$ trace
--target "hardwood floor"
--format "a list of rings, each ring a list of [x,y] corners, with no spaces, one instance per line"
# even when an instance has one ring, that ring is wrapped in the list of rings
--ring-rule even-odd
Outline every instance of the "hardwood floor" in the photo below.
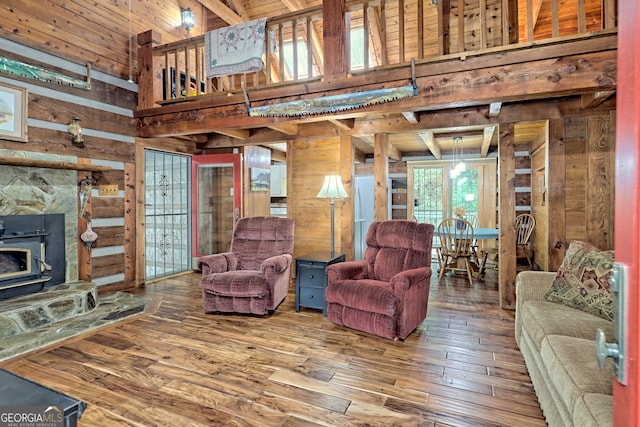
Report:
[[[499,310],[495,269],[470,288],[465,276],[447,277],[439,284],[434,270],[427,319],[404,341],[392,341],[334,325],[315,309],[294,310],[294,288],[274,314],[266,317],[203,314],[197,272],[148,285],[138,292],[152,297],[158,306],[156,312],[110,326],[43,351],[1,363],[1,367],[82,400],[89,404],[80,420],[79,426],[519,426],[546,426],[522,358],[514,339],[514,312]]]

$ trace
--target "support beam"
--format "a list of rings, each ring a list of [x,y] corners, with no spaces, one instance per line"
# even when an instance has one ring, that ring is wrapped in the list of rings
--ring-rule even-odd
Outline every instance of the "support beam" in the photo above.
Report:
[[[419,120],[415,112],[402,112],[402,114],[407,121],[408,122],[412,124],[418,124],[419,122]]]
[[[496,128],[496,126],[486,126],[484,129],[480,152],[480,156],[483,158],[487,157],[490,146],[493,139]]]
[[[282,124],[267,126],[271,129],[284,134],[288,135],[293,136],[297,135],[299,127],[298,125],[294,124],[288,124],[284,123]]]
[[[582,95],[581,100],[582,98],[582,108],[593,108],[601,104],[614,95],[616,91],[612,90],[610,91],[600,91],[588,94]]]
[[[251,131],[246,129],[216,129],[216,133],[238,139],[243,140],[244,140],[250,137],[251,133]]]
[[[499,210],[498,214],[499,232],[499,270],[498,275],[500,307],[504,309],[515,309],[515,281],[517,272],[515,255],[516,251],[515,216],[516,203],[515,184],[515,178],[509,178],[515,176],[515,123],[501,125],[500,132],[498,166],[499,186]]]
[[[419,135],[422,140],[427,148],[435,158],[435,159],[440,160],[442,159],[442,155],[440,146],[435,140],[433,132],[429,131],[421,132],[420,131]]]
[[[346,259],[351,260],[355,259],[355,180],[355,149],[351,136],[342,136],[340,139],[340,174],[343,185],[349,196],[342,201],[341,213],[339,221],[339,251],[346,254]]]
[[[388,134],[384,133],[379,133],[375,135],[374,152],[374,220],[388,220],[388,210],[390,201],[388,197],[388,188],[389,166],[388,158],[389,156],[389,149]]]
[[[325,58],[332,58],[331,61],[325,62],[324,67],[324,78],[326,83],[332,83],[346,78],[348,70],[347,61],[347,52],[345,44],[346,36],[346,29],[345,18],[347,9],[345,0],[327,0],[322,2],[323,10],[323,37],[324,43],[323,50]]]
[[[235,25],[247,21],[237,14],[220,0],[198,0],[203,6],[226,22],[230,25]]]
[[[349,131],[353,129],[355,121],[355,119],[328,119],[328,121],[338,128],[344,130]]]

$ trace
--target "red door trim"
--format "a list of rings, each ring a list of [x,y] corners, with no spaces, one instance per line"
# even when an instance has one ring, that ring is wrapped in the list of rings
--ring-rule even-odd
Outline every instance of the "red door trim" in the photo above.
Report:
[[[615,427],[640,426],[638,407],[640,376],[638,365],[640,323],[638,314],[640,298],[638,286],[640,282],[640,272],[638,262],[640,258],[640,202],[640,155],[639,151],[640,133],[640,54],[636,47],[640,45],[640,10],[637,0],[620,0],[618,6],[618,59],[616,129],[616,170],[615,235],[615,260],[628,266],[629,278],[627,300],[627,330],[625,346],[628,385],[624,386],[614,379],[614,407],[613,414]]]

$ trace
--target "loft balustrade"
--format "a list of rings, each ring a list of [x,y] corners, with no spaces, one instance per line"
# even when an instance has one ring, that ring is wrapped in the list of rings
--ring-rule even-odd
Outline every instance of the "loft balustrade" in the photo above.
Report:
[[[409,66],[412,60],[417,63],[455,58],[464,59],[471,56],[522,48],[535,44],[568,41],[616,30],[616,0],[576,0],[569,5],[561,0],[522,0],[518,2],[505,0],[469,0],[462,2],[447,0],[375,0],[360,2],[349,2],[344,21],[344,40],[323,40],[323,8],[319,6],[268,19],[264,62],[265,68],[259,72],[206,79],[205,74],[204,36],[193,37],[182,41],[161,45],[152,32],[139,34],[139,57],[141,73],[139,83],[139,108],[144,109],[197,99],[214,94],[228,94],[246,90],[322,80],[328,64],[345,64],[342,74],[345,78],[383,68]],[[340,52],[329,50],[325,46],[343,46],[346,58],[336,57]],[[332,72],[331,81],[337,80]]]

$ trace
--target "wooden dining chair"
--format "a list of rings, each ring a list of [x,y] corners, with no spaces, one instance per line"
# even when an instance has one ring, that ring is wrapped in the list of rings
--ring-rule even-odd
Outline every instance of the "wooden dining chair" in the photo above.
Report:
[[[438,233],[441,245],[440,249],[441,263],[439,274],[439,280],[441,280],[444,274],[450,271],[459,271],[466,272],[470,286],[473,284],[473,276],[474,272],[472,260],[473,253],[474,227],[470,222],[464,219],[452,218],[446,218],[438,226]],[[464,262],[464,267],[459,265]]]
[[[531,259],[532,253],[530,239],[532,233],[536,225],[536,221],[533,215],[529,214],[520,214],[515,218],[516,240],[516,260],[526,258],[531,269],[533,266]]]

